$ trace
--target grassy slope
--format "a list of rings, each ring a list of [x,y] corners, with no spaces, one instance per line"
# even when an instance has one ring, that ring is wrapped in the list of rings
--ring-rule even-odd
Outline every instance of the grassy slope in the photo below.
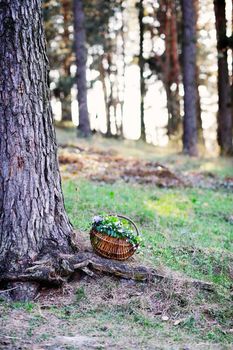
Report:
[[[232,284],[233,226],[229,218],[233,213],[233,195],[226,190],[216,190],[192,188],[182,189],[163,189],[147,185],[129,184],[118,182],[112,185],[92,182],[86,179],[75,178],[71,180],[64,180],[63,185],[66,207],[71,221],[76,229],[81,230],[84,237],[88,237],[91,216],[105,212],[124,213],[135,219],[143,235],[143,244],[136,258],[139,262],[166,269],[170,269],[188,276],[214,282],[216,286],[216,293],[204,293],[174,285],[147,286],[129,285],[107,278],[97,279],[94,284],[91,279],[72,286],[71,297],[67,292],[62,298],[54,296],[47,309],[42,313],[37,303],[18,304],[1,304],[0,309],[3,333],[13,336],[22,338],[35,343],[49,341],[58,335],[74,336],[78,333],[92,337],[98,336],[101,342],[98,349],[182,349],[186,347],[190,349],[230,349],[233,341],[232,332],[232,313],[230,291]],[[175,155],[172,149],[160,150],[151,146],[132,142],[125,142],[121,144],[114,140],[101,140],[97,137],[91,141],[91,146],[103,149],[117,149],[120,154],[153,160],[158,160],[179,171],[210,171],[220,176],[232,176],[231,160],[226,159],[208,158],[191,159]],[[59,129],[59,142],[67,142],[67,136]],[[61,349],[83,349],[74,345],[64,345]],[[24,325],[17,326],[17,317],[24,318]],[[90,146],[86,141],[79,141],[80,146]],[[75,136],[71,132],[69,141],[73,142]],[[9,323],[16,324],[10,331]],[[173,324],[177,320],[182,320],[178,325]],[[164,315],[169,317],[168,321],[163,320]],[[161,303],[161,312],[156,311]]]
[[[232,214],[233,202],[233,195],[223,191],[219,192],[210,190],[196,189],[160,189],[155,187],[118,183],[112,185],[106,184],[98,184],[85,180],[65,181],[64,187],[66,207],[72,222],[77,229],[85,231],[87,235],[90,227],[90,219],[93,215],[112,212],[125,214],[135,219],[139,226],[142,233],[143,243],[138,259],[154,265],[162,264],[184,272],[192,277],[203,278],[228,287],[231,283],[228,268],[229,255],[233,252],[233,225],[226,219]]]
[[[139,261],[155,266],[161,266],[184,273],[188,276],[214,282],[221,296],[218,300],[221,314],[223,318],[229,320],[233,315],[229,314],[229,310],[224,308],[224,303],[229,301],[229,289],[232,285],[233,239],[233,224],[228,219],[233,213],[233,194],[227,190],[217,190],[192,188],[186,189],[162,189],[150,186],[127,184],[120,182],[111,185],[95,183],[85,180],[78,179],[71,181],[64,181],[64,188],[66,205],[70,218],[75,227],[88,235],[90,219],[93,215],[110,212],[123,213],[135,219],[139,226],[143,237],[143,245],[137,257]],[[178,171],[190,172],[210,172],[221,177],[233,175],[232,159],[207,158],[205,157],[194,159],[175,154],[172,149],[157,149],[152,146],[134,142],[126,141],[122,144],[114,140],[104,140],[97,137],[91,142],[93,146],[103,150],[114,149],[123,155],[152,160],[157,160]],[[201,338],[209,338],[214,340],[229,341],[229,335],[224,336],[217,328],[214,332],[209,328]],[[84,139],[81,143],[84,147],[89,146]]]

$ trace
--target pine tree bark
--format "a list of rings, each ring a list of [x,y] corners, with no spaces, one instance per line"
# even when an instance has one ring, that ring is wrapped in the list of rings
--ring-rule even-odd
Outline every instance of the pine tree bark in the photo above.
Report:
[[[86,70],[87,53],[86,46],[85,18],[83,7],[83,0],[74,0],[74,33],[75,49],[77,69],[77,82],[78,94],[79,116],[79,124],[78,129],[82,137],[88,137],[91,133],[89,118],[88,114],[87,99],[87,93]]]
[[[71,253],[73,250],[71,242],[72,228],[65,212],[57,156],[57,149],[51,109],[49,99],[48,76],[48,65],[45,49],[44,33],[42,28],[41,7],[41,0],[30,1],[26,0],[2,0],[0,4],[0,34],[1,38],[0,53],[1,68],[0,73],[0,210],[0,280],[4,280],[5,275],[12,275],[16,276],[23,273],[32,262],[47,253],[52,254],[56,252]]]
[[[225,0],[215,0],[214,4],[216,23],[217,44],[218,58],[218,92],[219,100],[218,104],[219,108],[218,113],[218,123],[217,138],[220,149],[221,155],[231,155],[233,151],[232,138],[232,120],[231,97],[231,91],[230,82],[227,59],[227,46],[226,27]]]
[[[183,21],[183,40],[182,44],[183,72],[184,98],[184,119],[183,148],[183,152],[191,156],[195,156],[198,154],[197,147],[197,93],[196,70],[196,22],[195,15],[194,0],[181,0],[182,7]]]

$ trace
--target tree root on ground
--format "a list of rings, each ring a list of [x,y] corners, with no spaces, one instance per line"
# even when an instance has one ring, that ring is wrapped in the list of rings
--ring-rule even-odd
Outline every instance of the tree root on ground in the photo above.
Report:
[[[215,286],[211,283],[199,280],[188,278],[178,278],[171,274],[165,274],[160,272],[155,269],[143,266],[136,266],[131,263],[120,262],[103,258],[92,252],[79,252],[78,254],[72,255],[61,254],[56,257],[46,256],[42,259],[33,263],[33,265],[27,268],[24,274],[19,275],[7,274],[0,279],[0,282],[9,282],[6,287],[14,289],[10,292],[13,299],[22,299],[22,291],[25,300],[32,299],[33,289],[35,294],[38,292],[38,286],[41,284],[51,284],[55,286],[59,286],[66,282],[76,271],[83,271],[92,276],[96,272],[116,276],[125,279],[130,279],[142,282],[158,282],[160,281],[177,282],[204,290],[213,291]],[[27,289],[29,289],[29,294],[25,293]],[[28,287],[31,282],[31,288]],[[17,293],[17,287],[19,290]]]

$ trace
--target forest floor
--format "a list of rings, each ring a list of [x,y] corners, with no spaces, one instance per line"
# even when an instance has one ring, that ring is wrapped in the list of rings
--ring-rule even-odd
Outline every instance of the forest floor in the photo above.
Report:
[[[0,349],[32,349],[36,350],[91,349],[181,349],[185,350],[202,349],[232,349],[233,337],[233,172],[232,159],[211,157],[189,158],[177,153],[177,149],[173,147],[163,149],[144,144],[140,142],[108,140],[96,136],[89,140],[75,140],[75,132],[58,129],[59,154],[66,208],[72,223],[77,231],[84,246],[89,245],[89,232],[92,217],[97,214],[108,213],[121,213],[133,218],[140,228],[143,241],[140,249],[131,260],[136,263],[153,267],[170,277],[160,282],[142,283],[96,274],[92,277],[88,276],[78,276],[61,289],[42,290],[36,301],[24,303],[17,302],[9,303],[0,298]],[[187,277],[213,283],[213,290],[200,289],[187,282]]]

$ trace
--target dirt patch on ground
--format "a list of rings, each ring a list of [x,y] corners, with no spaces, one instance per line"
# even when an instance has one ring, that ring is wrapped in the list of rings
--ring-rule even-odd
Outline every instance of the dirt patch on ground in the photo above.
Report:
[[[61,148],[59,155],[59,160],[64,177],[74,176],[75,175],[87,177],[94,181],[109,183],[113,183],[119,180],[122,180],[126,182],[135,182],[143,184],[155,184],[162,187],[177,187],[185,185],[185,181],[179,176],[165,166],[157,162],[149,162],[132,158],[126,158],[116,155],[115,152],[105,152],[92,149],[79,151],[81,149],[73,148]]]
[[[115,150],[109,150],[105,152],[101,150],[93,148],[85,149],[78,147],[70,147],[62,146],[59,151],[59,161],[64,178],[70,178],[76,176],[84,177],[94,181],[109,183],[113,183],[120,180],[125,182],[156,185],[162,187],[185,187],[220,188],[225,188],[231,190],[233,189],[233,177],[228,177],[222,179],[210,172],[178,172],[171,169],[167,166],[158,162],[146,161],[131,157],[123,157],[117,154]]]
[[[220,178],[214,174],[210,172],[190,172],[182,175],[186,177],[186,185],[189,186],[203,188],[216,189],[220,188],[224,188],[228,190],[233,190],[233,178],[226,177],[224,178]]]

